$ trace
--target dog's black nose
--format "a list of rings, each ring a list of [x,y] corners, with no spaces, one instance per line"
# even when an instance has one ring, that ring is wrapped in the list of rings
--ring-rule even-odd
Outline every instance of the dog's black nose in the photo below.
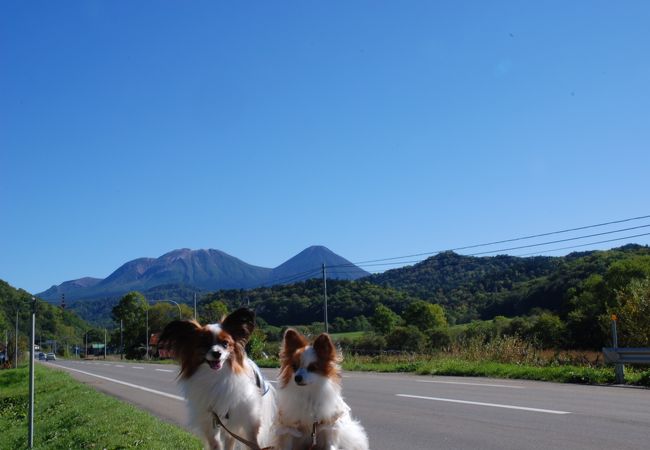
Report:
[[[212,350],[211,353],[212,357],[216,360],[220,359],[221,354],[222,353],[216,350]]]
[[[303,379],[302,375],[295,375],[294,379],[296,383],[301,383]]]

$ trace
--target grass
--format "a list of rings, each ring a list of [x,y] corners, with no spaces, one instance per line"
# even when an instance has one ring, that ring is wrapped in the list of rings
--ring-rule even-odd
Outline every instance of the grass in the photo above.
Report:
[[[615,378],[613,366],[604,365],[601,353],[592,351],[540,350],[518,337],[504,336],[486,342],[481,338],[477,338],[455,343],[443,351],[439,351],[433,354],[393,353],[382,352],[374,356],[360,355],[344,351],[343,369],[352,371],[407,372],[428,375],[469,376],[518,379],[587,384],[614,384]],[[625,366],[625,376],[627,384],[650,387],[650,370],[644,367]],[[258,362],[259,366],[269,368],[278,367],[278,358],[270,358]]]
[[[573,366],[537,367],[537,366],[489,361],[470,361],[453,358],[440,358],[420,359],[408,361],[391,358],[385,360],[363,357],[353,356],[347,358],[343,365],[346,370],[358,370],[384,372],[409,372],[425,375],[468,376],[535,380],[570,383],[593,384],[610,384],[614,382],[614,371],[609,368],[596,368]],[[633,381],[630,377],[628,372],[628,381]]]
[[[470,361],[453,357],[413,356],[368,356],[346,355],[341,368],[350,371],[389,372],[400,373],[414,373],[422,375],[465,376],[534,380],[567,383],[592,384],[613,384],[615,380],[614,369],[610,367],[593,367],[570,365],[537,366],[529,364],[508,363],[492,361]],[[637,370],[626,366],[625,375],[627,384],[650,387],[650,370]],[[271,368],[279,368],[279,361],[274,357],[257,362],[260,367]]]
[[[362,337],[366,334],[364,331],[355,331],[353,332],[348,332],[334,333],[330,334],[331,338],[335,341],[338,341],[342,339],[355,340],[356,340]]]
[[[202,449],[201,442],[188,432],[160,420],[147,413],[77,382],[66,373],[35,365],[35,396],[34,449],[129,449],[133,448],[152,449]],[[27,447],[28,368],[22,367],[17,369],[0,371],[0,440],[0,449],[22,449]]]

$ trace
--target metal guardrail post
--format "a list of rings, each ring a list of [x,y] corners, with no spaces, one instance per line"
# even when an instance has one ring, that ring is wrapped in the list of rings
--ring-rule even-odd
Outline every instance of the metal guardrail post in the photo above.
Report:
[[[625,384],[624,369],[624,365],[616,362],[615,367],[615,380],[616,384]],[[616,325],[617,317],[615,314],[612,314],[611,319],[611,324],[613,345],[614,349],[618,349],[617,329]]]

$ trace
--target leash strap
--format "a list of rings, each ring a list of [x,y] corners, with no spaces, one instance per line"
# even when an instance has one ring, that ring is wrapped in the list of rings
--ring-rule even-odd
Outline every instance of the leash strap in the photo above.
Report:
[[[256,443],[248,440],[231,432],[223,423],[217,414],[213,410],[213,422],[215,427],[220,427],[224,429],[229,435],[235,439],[253,450],[269,450],[273,447],[266,447],[262,448]]]
[[[311,435],[312,441],[311,445],[309,448],[309,450],[313,450],[316,446],[317,442],[316,436],[317,436],[316,430],[318,423],[319,422],[314,422],[312,426],[312,431]]]

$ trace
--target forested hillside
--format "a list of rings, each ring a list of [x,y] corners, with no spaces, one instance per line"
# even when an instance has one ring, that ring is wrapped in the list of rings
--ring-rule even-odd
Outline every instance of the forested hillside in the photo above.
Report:
[[[71,311],[65,311],[58,307],[42,301],[37,300],[36,342],[57,341],[62,349],[67,345],[79,344],[83,342],[84,333],[91,327]],[[18,317],[19,349],[23,353],[28,347],[28,335],[30,324],[32,295],[24,290],[14,288],[4,281],[0,280],[0,331],[4,339],[4,331],[6,330],[11,341],[15,332],[16,313]]]
[[[295,284],[248,290],[227,290],[215,292],[203,298],[202,303],[208,303],[219,300],[223,302],[230,308],[248,304],[267,322],[272,325],[305,324],[323,320],[323,281],[315,279]],[[348,320],[361,315],[368,317],[373,314],[377,304],[383,304],[395,311],[401,311],[417,298],[404,292],[395,289],[378,286],[365,281],[328,280],[328,313],[332,321],[337,317]]]
[[[367,328],[380,303],[400,316],[412,303],[420,300],[441,305],[449,325],[467,323],[476,320],[491,320],[497,317],[522,318],[523,322],[515,322],[513,329],[537,328],[536,335],[546,335],[552,323],[554,337],[551,344],[569,347],[597,348],[608,341],[608,317],[612,313],[624,314],[620,317],[634,316],[636,305],[645,298],[650,270],[650,248],[636,245],[629,245],[617,249],[569,254],[565,257],[541,257],[523,258],[507,256],[485,257],[469,257],[447,252],[431,257],[422,263],[353,281],[328,280],[328,308],[330,324],[337,322],[336,330]],[[249,304],[267,324],[277,326],[307,324],[324,321],[323,283],[319,278],[293,284],[244,290],[238,289],[199,293],[199,310],[224,307],[230,309]],[[87,319],[110,326],[110,310],[120,300],[116,298],[90,304],[79,303],[74,305]],[[172,300],[191,305],[193,290],[170,284],[144,293],[148,300]],[[622,336],[642,323],[635,319],[625,325]]]

